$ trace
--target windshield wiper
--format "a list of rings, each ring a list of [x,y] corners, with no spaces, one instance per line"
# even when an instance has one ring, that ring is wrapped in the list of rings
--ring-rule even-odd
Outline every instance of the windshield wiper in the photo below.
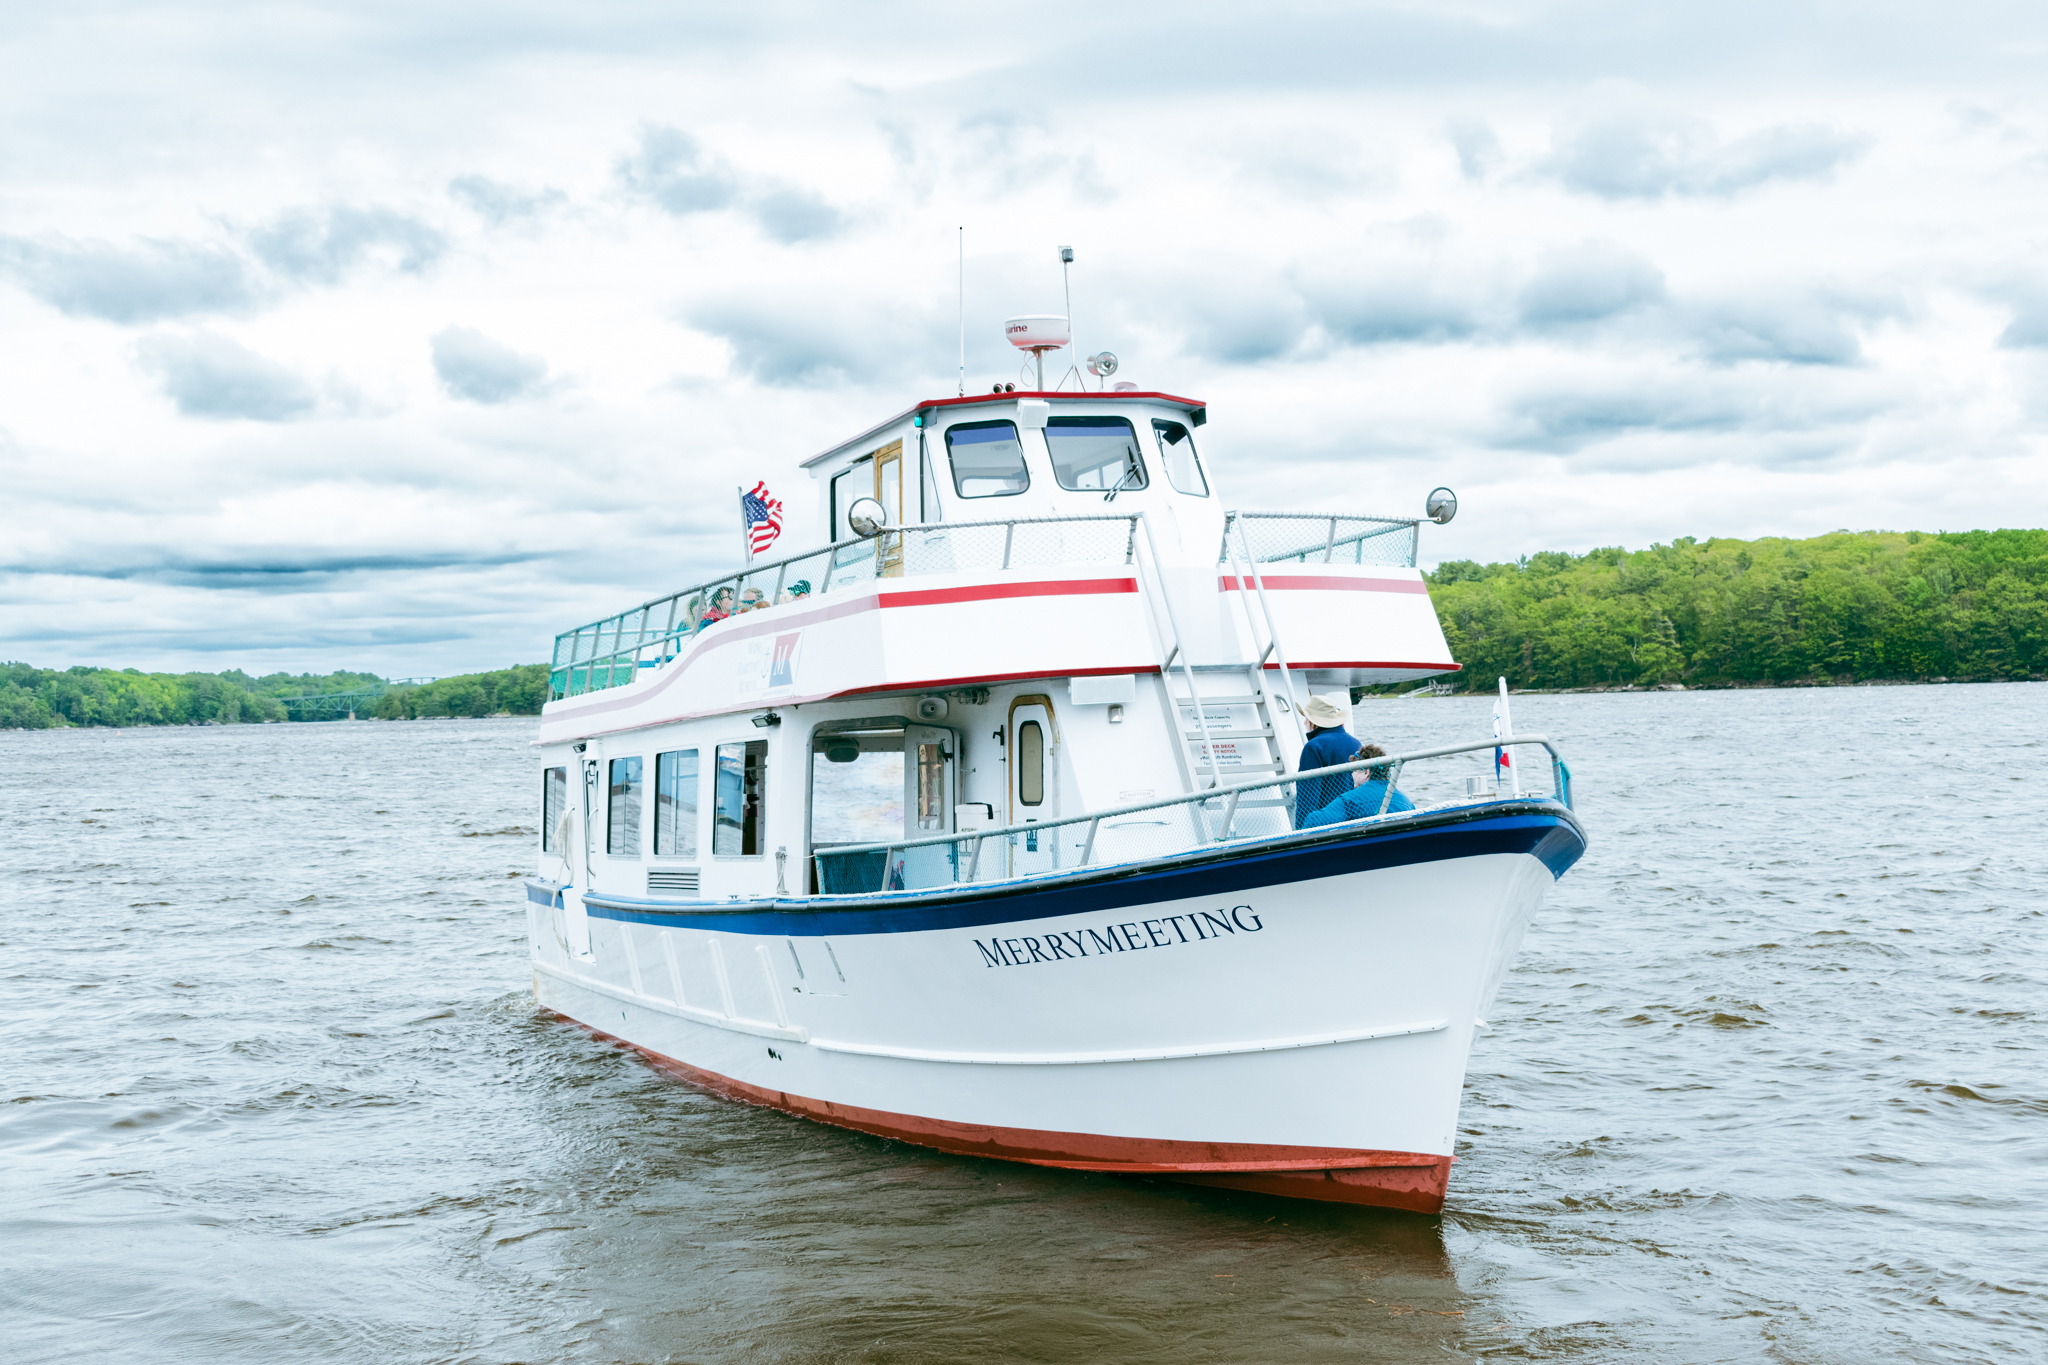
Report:
[[[1137,487],[1131,481],[1134,476],[1140,476],[1138,461],[1132,453],[1128,452],[1124,470],[1117,483],[1104,496],[1104,502],[1113,502],[1118,493],[1128,486]]]

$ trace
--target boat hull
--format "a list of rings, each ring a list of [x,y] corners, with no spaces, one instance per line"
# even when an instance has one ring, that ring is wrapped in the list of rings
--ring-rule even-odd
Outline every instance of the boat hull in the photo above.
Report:
[[[1497,802],[1115,868],[954,892],[716,905],[585,896],[590,953],[572,952],[555,888],[537,887],[531,904],[536,994],[542,1006],[639,1049],[676,1074],[733,1098],[949,1152],[1067,1168],[1163,1177],[1300,1197],[1432,1212],[1442,1206],[1454,1149],[1457,1108],[1472,1037],[1544,892],[1585,847],[1570,813],[1549,802]]]

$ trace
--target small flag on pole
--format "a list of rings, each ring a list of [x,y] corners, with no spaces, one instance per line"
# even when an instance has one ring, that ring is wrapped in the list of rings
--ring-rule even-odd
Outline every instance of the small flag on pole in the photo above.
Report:
[[[1499,688],[1493,715],[1493,733],[1495,738],[1512,735],[1512,726],[1505,677],[1499,678]],[[1519,778],[1513,767],[1510,751],[1503,747],[1496,747],[1495,751],[1497,776],[1501,777],[1515,795],[1519,795]]]
[[[750,555],[757,556],[764,552],[779,536],[782,526],[782,504],[769,493],[764,482],[758,482],[753,489],[741,495],[743,523]]]

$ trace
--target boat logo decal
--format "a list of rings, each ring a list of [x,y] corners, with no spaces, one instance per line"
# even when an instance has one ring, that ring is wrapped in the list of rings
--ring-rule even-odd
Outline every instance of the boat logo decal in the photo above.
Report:
[[[803,629],[799,629],[770,636],[765,635],[741,641],[741,656],[735,661],[737,685],[743,693],[756,694],[787,689],[794,686]]]
[[[1078,933],[1060,932],[1011,938],[992,938],[988,944],[973,939],[985,967],[1020,966],[1088,957],[1091,943],[1097,956],[1218,939],[1227,934],[1259,932],[1264,921],[1251,905],[1240,905],[1224,910],[1175,915],[1129,923],[1111,923],[1102,932],[1086,927]]]

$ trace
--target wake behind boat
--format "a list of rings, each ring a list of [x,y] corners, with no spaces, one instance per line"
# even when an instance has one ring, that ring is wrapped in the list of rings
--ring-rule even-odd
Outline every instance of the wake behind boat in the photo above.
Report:
[[[728,1096],[952,1152],[1424,1211],[1442,1207],[1470,1042],[1545,891],[1585,849],[1563,762],[1543,736],[1497,736],[1298,773],[1309,695],[1454,671],[1416,562],[1419,519],[1225,511],[1195,446],[1205,403],[1105,382],[1099,389],[1003,391],[923,401],[805,463],[824,486],[824,546],[668,595],[558,637],[539,739],[543,846],[527,895],[537,1000]],[[1328,825],[1300,826],[1359,773],[1386,794]],[[1546,753],[1544,794],[1523,793],[1516,746]],[[1393,810],[1397,785],[1418,798],[1414,810]],[[773,518],[758,487],[753,521]]]

